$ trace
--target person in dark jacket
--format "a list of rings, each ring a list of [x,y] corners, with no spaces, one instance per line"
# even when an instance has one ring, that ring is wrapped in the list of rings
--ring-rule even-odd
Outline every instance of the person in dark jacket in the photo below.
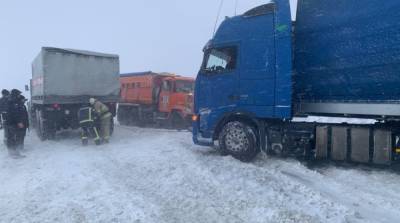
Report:
[[[29,126],[28,113],[25,104],[26,100],[24,96],[22,96],[20,91],[16,89],[13,89],[7,102],[6,116],[7,142],[7,147],[11,156],[19,156],[19,150],[23,149],[25,136],[26,136],[26,131]]]
[[[7,103],[8,98],[10,94],[9,90],[3,89],[1,93],[2,93],[2,97],[0,99],[0,129],[2,129],[4,127],[5,115]]]

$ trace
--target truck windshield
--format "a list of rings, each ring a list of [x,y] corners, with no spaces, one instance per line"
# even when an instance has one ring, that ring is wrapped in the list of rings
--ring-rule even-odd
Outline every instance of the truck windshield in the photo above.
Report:
[[[236,68],[236,62],[237,52],[236,47],[226,47],[222,48],[216,48],[206,51],[205,58],[203,66],[203,72],[207,73],[208,74],[216,73],[220,73],[228,71],[233,70]]]
[[[176,84],[176,92],[181,93],[192,93],[194,90],[194,82],[190,81],[177,81]]]

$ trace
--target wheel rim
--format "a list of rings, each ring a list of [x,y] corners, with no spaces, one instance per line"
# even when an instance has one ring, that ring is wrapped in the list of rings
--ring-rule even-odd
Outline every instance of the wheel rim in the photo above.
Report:
[[[249,140],[244,130],[236,126],[230,129],[229,129],[225,137],[225,141],[226,149],[230,151],[238,153],[247,151],[249,147]]]

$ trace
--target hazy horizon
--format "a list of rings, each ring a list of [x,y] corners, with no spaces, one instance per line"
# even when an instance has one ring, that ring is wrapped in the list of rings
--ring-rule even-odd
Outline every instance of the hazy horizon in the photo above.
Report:
[[[3,34],[0,38],[0,47],[3,51],[0,56],[0,75],[2,80],[0,88],[14,88],[23,89],[31,77],[31,63],[40,50],[44,46],[78,49],[117,54],[120,56],[121,73],[144,71],[151,70],[157,72],[170,72],[192,77],[196,75],[202,59],[202,49],[205,43],[211,38],[220,1],[211,0],[195,1],[172,0],[167,2],[154,0],[142,1],[134,1],[123,0],[111,2],[90,0],[86,1],[73,0],[69,1],[55,1],[47,0],[29,1],[17,0],[0,3],[0,28]],[[237,15],[251,8],[269,2],[268,0],[238,0]],[[219,23],[227,16],[233,16],[235,12],[235,0],[225,1],[220,17]],[[292,4],[297,0],[291,0]]]

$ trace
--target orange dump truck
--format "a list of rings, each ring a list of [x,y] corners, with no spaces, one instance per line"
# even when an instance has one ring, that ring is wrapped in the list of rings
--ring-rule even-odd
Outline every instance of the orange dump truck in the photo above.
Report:
[[[135,125],[144,126],[150,124],[173,128],[185,128],[191,126],[191,117],[193,113],[193,101],[194,79],[167,73],[155,73],[150,71],[146,72],[121,74],[120,78],[121,86],[121,92],[120,101],[118,109],[118,121],[123,125]]]

